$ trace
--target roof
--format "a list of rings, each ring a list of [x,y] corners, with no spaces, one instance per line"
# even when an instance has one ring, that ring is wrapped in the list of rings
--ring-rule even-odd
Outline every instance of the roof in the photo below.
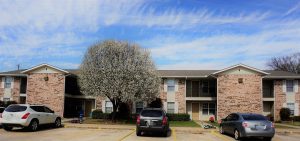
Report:
[[[158,71],[160,75],[160,76],[165,77],[207,77],[214,72],[218,71],[216,70],[158,70]]]
[[[243,64],[236,64],[238,65],[231,66],[227,68],[220,70],[211,74],[215,75],[223,72],[230,70],[234,68],[241,67],[251,70],[255,72],[257,72],[264,75],[270,74],[266,72],[255,68],[253,67],[248,66]]]
[[[175,78],[205,78],[213,74],[216,74],[226,70],[231,69],[235,67],[239,66],[242,64],[240,64],[221,70],[158,70],[158,74],[159,73],[161,77],[168,78],[168,77]],[[242,67],[246,67],[257,72],[265,74],[264,78],[269,79],[276,79],[299,78],[300,80],[300,74],[284,71],[270,70],[260,70],[244,65],[243,64]],[[38,66],[37,66],[27,70],[24,69],[20,70],[16,70],[4,72],[0,72],[0,76],[25,76],[27,75],[23,73],[28,71],[38,67]],[[80,72],[79,71],[78,69],[60,69],[64,72],[68,72],[70,74],[76,75]],[[60,68],[53,67],[56,68],[54,69],[58,69]],[[40,65],[39,65],[40,68],[42,66]],[[54,67],[50,65],[49,65],[48,66]]]
[[[49,67],[58,71],[65,73],[70,73],[67,71],[54,66],[47,64],[41,64],[39,65],[26,70],[25,70],[20,73],[27,73],[31,71],[35,70],[39,68],[43,67],[47,66],[45,67]]]

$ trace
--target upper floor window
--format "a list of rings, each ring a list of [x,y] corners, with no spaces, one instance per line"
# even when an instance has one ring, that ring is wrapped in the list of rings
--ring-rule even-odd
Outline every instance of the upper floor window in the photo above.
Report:
[[[5,82],[4,87],[7,88],[11,88],[12,78],[13,77],[5,77]]]
[[[175,80],[173,79],[168,79],[167,82],[167,91],[170,92],[174,92],[175,90]]]
[[[286,80],[286,91],[289,92],[294,92],[294,81],[292,80]]]
[[[287,103],[287,108],[289,108],[291,113],[291,117],[292,116],[294,115],[295,105],[294,103]]]

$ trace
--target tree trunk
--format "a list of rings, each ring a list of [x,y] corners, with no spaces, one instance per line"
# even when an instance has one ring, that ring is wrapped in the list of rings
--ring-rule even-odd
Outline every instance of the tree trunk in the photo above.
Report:
[[[115,98],[111,100],[111,101],[113,105],[112,119],[113,122],[116,122],[117,111],[119,106],[120,101],[119,101]]]

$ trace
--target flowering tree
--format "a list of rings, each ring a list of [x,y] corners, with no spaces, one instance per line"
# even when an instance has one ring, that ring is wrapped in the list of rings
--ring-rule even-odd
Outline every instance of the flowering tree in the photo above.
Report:
[[[151,58],[150,54],[147,50],[142,48],[135,44],[131,44],[124,42],[109,40],[111,41],[105,41],[91,46],[87,51],[80,66],[79,71],[79,82],[80,88],[83,94],[94,96],[100,96],[109,98],[113,105],[113,110],[112,119],[115,119],[116,112],[121,102],[126,102],[145,101],[149,102],[153,100],[158,96],[159,92],[159,84],[160,80],[154,64]]]

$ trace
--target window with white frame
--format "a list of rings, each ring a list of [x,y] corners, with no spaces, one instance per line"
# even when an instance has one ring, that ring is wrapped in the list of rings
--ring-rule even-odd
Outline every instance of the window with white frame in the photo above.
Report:
[[[105,113],[111,113],[113,110],[113,106],[112,102],[108,101],[106,101],[105,104]]]
[[[202,106],[202,115],[215,115],[216,107],[215,103],[203,103]]]
[[[286,91],[289,92],[294,92],[294,81],[292,80],[286,80]]]
[[[140,113],[141,112],[143,108],[143,104],[145,103],[142,102],[136,102],[136,108],[135,106],[136,110],[136,113]]]
[[[5,81],[4,86],[6,88],[11,88],[12,78],[13,77],[5,77]]]
[[[167,82],[167,91],[170,92],[174,92],[175,90],[175,80],[173,79],[168,79]]]
[[[175,102],[167,102],[167,113],[175,113]]]
[[[293,103],[287,103],[287,108],[289,108],[292,116],[294,116],[295,104]]]

